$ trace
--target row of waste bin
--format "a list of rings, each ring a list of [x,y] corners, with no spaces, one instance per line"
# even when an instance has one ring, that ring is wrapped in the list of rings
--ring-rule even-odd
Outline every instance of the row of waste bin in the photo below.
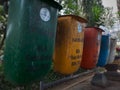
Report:
[[[71,74],[77,71],[80,67],[86,69],[92,69],[98,66],[102,67],[109,63],[109,64],[113,62],[115,54],[115,50],[116,40],[115,38],[110,38],[110,34],[102,35],[103,30],[99,28],[95,27],[85,27],[86,21],[86,20],[80,17],[71,15],[63,15],[65,16],[60,16],[58,19],[58,27],[56,37],[55,47],[54,58],[54,69],[55,71],[66,75]]]
[[[5,45],[4,66],[5,78],[15,84],[22,85],[23,85],[34,82],[35,81],[42,80],[49,71],[51,68],[53,62],[54,71],[62,74],[67,75],[71,74],[75,72],[80,68],[91,69],[97,66],[103,66],[106,64],[108,56],[110,55],[109,63],[110,62],[112,62],[113,58],[111,58],[113,54],[114,48],[110,49],[110,39],[112,43],[112,40],[109,35],[102,35],[102,29],[94,27],[94,28],[89,27],[85,29],[87,21],[79,16],[71,15],[60,16],[57,22],[57,17],[58,11],[62,8],[59,4],[52,0],[49,1],[45,0],[30,0],[32,1],[26,0],[23,1],[19,0],[11,0],[10,2],[9,13],[7,31],[7,33]],[[99,54],[100,51],[100,56]]]

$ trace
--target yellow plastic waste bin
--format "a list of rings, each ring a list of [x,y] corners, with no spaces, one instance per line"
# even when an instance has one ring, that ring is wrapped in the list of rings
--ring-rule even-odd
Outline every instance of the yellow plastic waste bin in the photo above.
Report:
[[[55,46],[54,59],[54,71],[62,74],[67,75],[71,74],[75,72],[79,69],[81,61],[83,49],[84,34],[84,30],[83,29],[85,28],[86,24],[87,21],[84,19],[78,16],[72,15],[63,15],[65,16],[60,16],[58,19],[58,24],[56,38]]]

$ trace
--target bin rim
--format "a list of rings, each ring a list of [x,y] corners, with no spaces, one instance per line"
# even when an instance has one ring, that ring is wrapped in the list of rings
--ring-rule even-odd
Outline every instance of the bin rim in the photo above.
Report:
[[[117,36],[115,34],[115,36],[112,34],[111,33],[110,39],[113,40],[117,40]]]
[[[94,28],[103,32],[106,32],[104,30],[98,27],[85,27],[88,28]]]
[[[75,15],[62,15],[57,18],[59,19],[60,18],[67,17],[71,17],[81,22],[87,23],[88,21],[85,19],[79,16]]]
[[[110,37],[110,34],[102,34],[102,36]]]
[[[60,10],[62,9],[62,6],[60,4],[53,0],[42,0],[40,1],[44,2],[53,7]]]

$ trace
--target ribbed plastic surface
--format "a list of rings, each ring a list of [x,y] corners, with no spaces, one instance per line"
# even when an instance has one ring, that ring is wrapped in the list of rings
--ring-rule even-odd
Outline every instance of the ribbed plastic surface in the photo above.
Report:
[[[110,50],[110,35],[102,35],[102,37],[101,44],[99,57],[97,65],[98,66],[102,67],[106,65],[107,63],[108,58]]]
[[[98,28],[86,28],[85,30],[84,41],[84,45],[82,59],[80,67],[86,69],[90,69],[95,68],[95,67],[97,63],[100,49],[101,38],[102,30]]]
[[[58,8],[55,8],[51,5],[45,3],[45,1],[43,2],[40,0],[10,0],[9,14],[8,21],[7,35],[5,49],[4,65],[5,75],[6,79],[10,81],[15,84],[21,85],[25,85],[26,84],[31,83],[37,80],[41,80],[47,73],[51,67],[52,59],[54,48],[55,39],[56,33],[57,20],[57,16]]]
[[[108,61],[107,63],[110,64],[114,61],[115,57],[116,49],[116,45],[117,39],[115,38],[110,38],[110,51]]]
[[[71,74],[78,70],[81,62],[82,56],[83,46],[84,36],[84,32],[83,30],[85,26],[86,20],[83,19],[77,16],[69,15],[65,16],[59,17],[58,22],[58,27],[57,31],[56,40],[54,56],[54,69],[55,71],[66,75]]]

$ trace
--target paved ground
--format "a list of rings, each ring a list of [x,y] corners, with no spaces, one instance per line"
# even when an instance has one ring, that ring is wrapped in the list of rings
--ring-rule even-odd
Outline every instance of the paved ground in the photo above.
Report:
[[[117,76],[118,77],[112,77],[115,75],[116,76],[115,74],[111,73],[110,72],[107,76],[107,85],[104,87],[96,86],[91,84],[91,81],[95,73],[93,73],[91,74],[86,76],[80,77],[74,80],[71,80],[67,82],[65,82],[59,85],[57,85],[52,88],[46,89],[49,90],[120,90],[120,72]],[[99,80],[100,82],[100,79]]]
[[[84,82],[85,81],[91,79],[93,77],[94,73],[91,73],[87,75],[85,75],[75,79],[77,79],[69,80],[69,81],[64,82],[58,85],[56,85],[50,88],[48,88],[44,90],[69,90],[70,89],[72,90],[72,88],[74,88],[74,86],[79,88],[78,86],[75,85],[78,85]],[[86,83],[86,82],[85,82]],[[74,89],[73,89],[74,90]]]
[[[69,90],[120,90],[120,81],[109,81],[109,85],[108,86],[103,88],[104,87],[101,87],[95,86],[90,83],[90,80],[86,81],[82,83],[80,83],[75,86],[68,89]]]
[[[110,72],[107,73],[106,71],[106,74],[104,74],[107,80],[107,84],[106,81],[105,83],[103,78],[101,78],[101,80],[100,79],[99,77],[98,82],[96,78],[97,83],[99,82],[101,83],[99,84],[104,83],[104,87],[102,86],[103,87],[99,86],[93,85],[91,83],[92,78],[90,78],[87,80],[72,87],[67,90],[120,90],[120,73]],[[102,80],[103,80],[103,82],[101,81]]]

